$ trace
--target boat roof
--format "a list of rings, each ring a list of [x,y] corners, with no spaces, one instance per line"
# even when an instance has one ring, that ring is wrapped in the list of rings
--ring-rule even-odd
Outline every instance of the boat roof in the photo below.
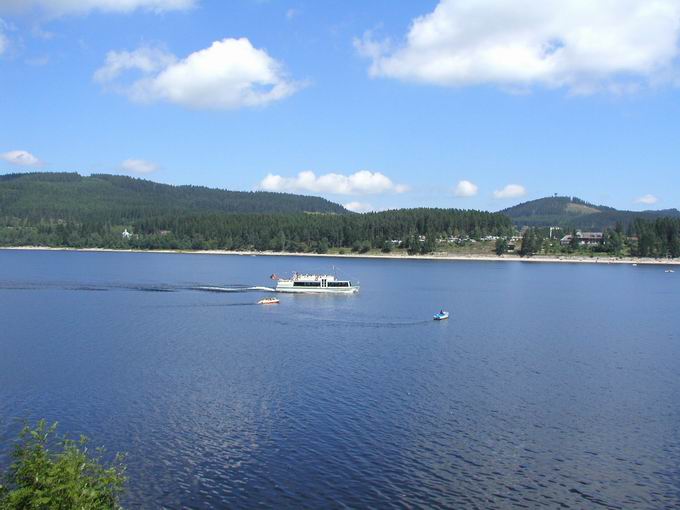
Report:
[[[335,275],[329,275],[323,274],[323,275],[299,273],[294,273],[292,279],[295,280],[309,280],[314,281],[324,279],[328,281],[335,281],[336,279]]]
[[[319,281],[323,280],[330,281],[351,282],[347,279],[339,279],[334,275],[324,274],[320,274],[302,273],[294,272],[290,278],[284,277],[280,277],[275,274],[270,275],[272,279],[282,281]]]

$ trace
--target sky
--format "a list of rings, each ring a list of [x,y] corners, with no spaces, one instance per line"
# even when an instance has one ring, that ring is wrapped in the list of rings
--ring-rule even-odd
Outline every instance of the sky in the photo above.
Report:
[[[123,174],[173,184],[194,184],[227,189],[283,191],[323,196],[357,211],[426,206],[499,210],[520,202],[555,194],[575,196],[594,203],[635,210],[680,207],[680,0],[426,0],[397,2],[385,0],[0,0],[0,173],[43,171]]]

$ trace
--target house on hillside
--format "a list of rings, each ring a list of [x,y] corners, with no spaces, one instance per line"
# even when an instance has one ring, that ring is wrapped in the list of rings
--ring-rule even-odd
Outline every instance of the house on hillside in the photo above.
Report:
[[[121,234],[124,239],[129,239],[132,237],[132,233],[128,232],[128,231],[126,228]]]
[[[585,232],[577,231],[576,234],[577,244],[581,246],[589,246],[602,244],[603,240],[603,233],[599,232]],[[571,243],[574,236],[570,234],[561,238],[560,243],[563,246],[569,246]]]

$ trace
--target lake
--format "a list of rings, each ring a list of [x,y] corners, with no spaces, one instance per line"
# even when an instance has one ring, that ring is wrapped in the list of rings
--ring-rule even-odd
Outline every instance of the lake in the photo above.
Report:
[[[229,508],[450,507],[678,508],[680,496],[680,274],[665,274],[662,266],[551,264],[155,254],[0,251],[0,462],[6,467],[8,447],[24,419],[59,420],[61,433],[89,435],[92,444],[127,453],[129,488],[123,504],[128,508]],[[271,284],[270,273],[329,272],[334,264],[339,275],[361,282],[361,293],[353,296],[280,295],[281,305],[265,307],[254,304],[265,292],[205,292],[195,287],[216,286],[234,289]],[[451,312],[450,321],[434,322],[431,315],[443,307]]]

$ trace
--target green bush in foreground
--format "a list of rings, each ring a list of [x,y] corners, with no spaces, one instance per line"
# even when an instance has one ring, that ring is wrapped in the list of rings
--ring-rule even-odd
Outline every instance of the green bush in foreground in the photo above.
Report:
[[[0,510],[71,510],[120,509],[119,500],[126,480],[122,454],[118,454],[112,463],[106,464],[102,458],[104,453],[102,449],[96,449],[93,455],[88,449],[86,437],[81,437],[78,441],[56,437],[56,423],[48,427],[42,419],[35,428],[27,426],[23,429],[12,456],[14,461],[0,483]]]

